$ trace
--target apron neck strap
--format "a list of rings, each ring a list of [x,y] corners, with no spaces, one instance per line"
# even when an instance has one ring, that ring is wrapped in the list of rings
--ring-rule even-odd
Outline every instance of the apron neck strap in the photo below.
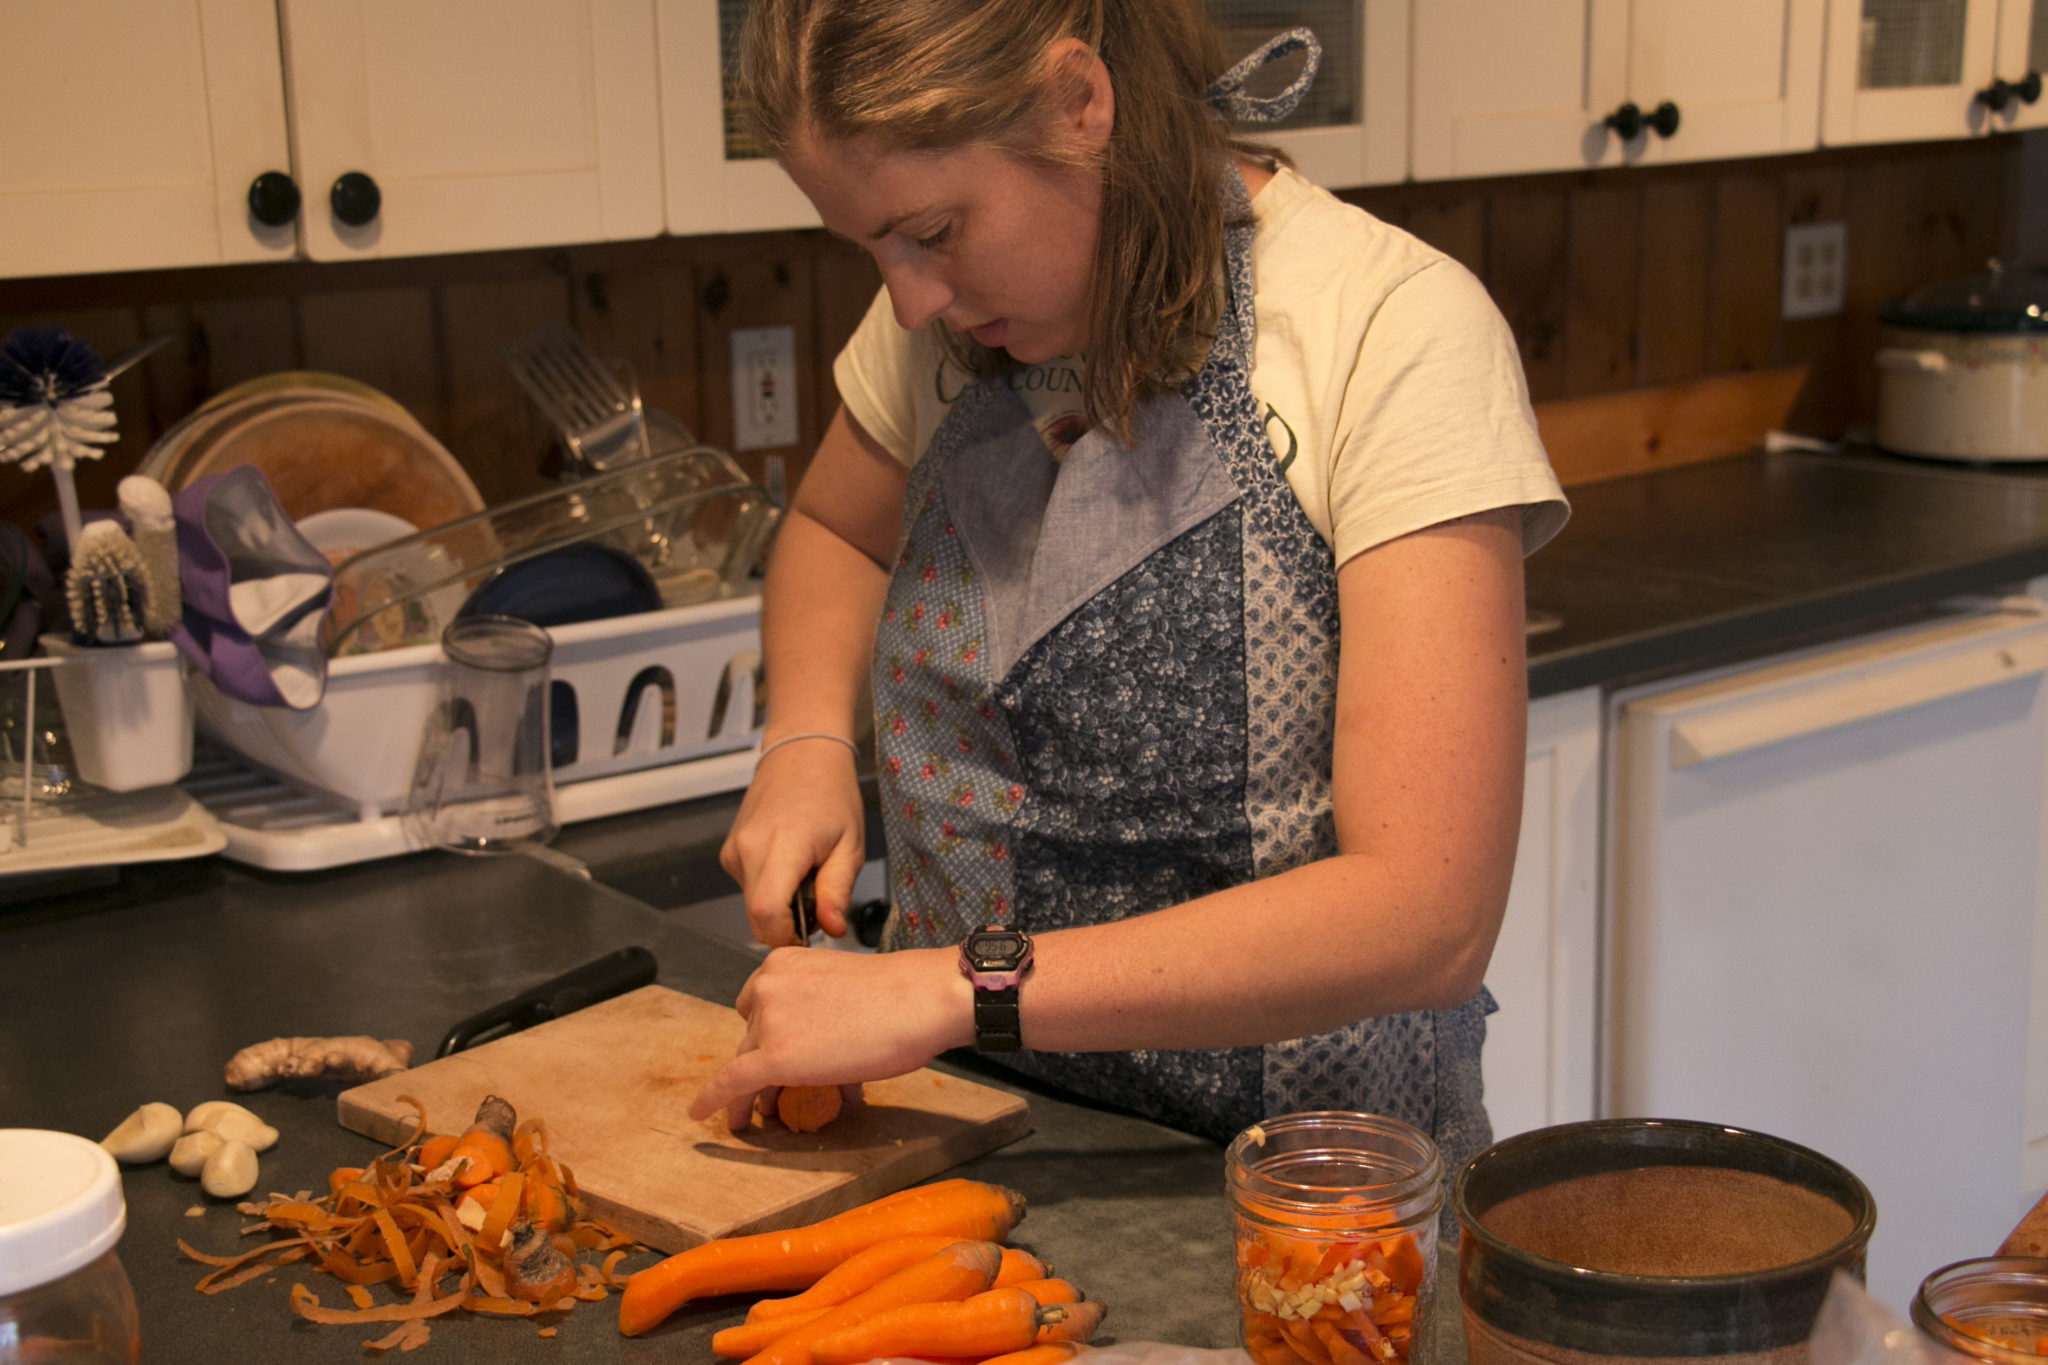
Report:
[[[1231,123],[1257,125],[1275,124],[1292,113],[1312,84],[1318,69],[1322,51],[1319,41],[1307,27],[1296,27],[1272,37],[1230,68],[1209,86],[1205,96],[1211,108]],[[1307,53],[1303,69],[1288,87],[1272,97],[1254,97],[1244,93],[1244,87],[1251,76],[1271,62],[1299,51]]]

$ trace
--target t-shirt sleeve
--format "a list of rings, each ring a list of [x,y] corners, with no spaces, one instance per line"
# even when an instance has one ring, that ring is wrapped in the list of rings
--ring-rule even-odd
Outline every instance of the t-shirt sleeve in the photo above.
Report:
[[[908,332],[897,323],[885,289],[879,291],[859,325],[834,362],[834,378],[842,403],[863,429],[903,465],[913,464],[917,457],[917,387],[925,367],[921,361],[930,344],[922,335]]]
[[[1337,562],[1416,530],[1467,515],[1512,506],[1521,508],[1524,553],[1533,552],[1561,529],[1570,510],[1539,439],[1518,351],[1505,320],[1479,281],[1458,262],[1439,257],[1391,288],[1368,324],[1342,400],[1330,485],[1332,537]]]

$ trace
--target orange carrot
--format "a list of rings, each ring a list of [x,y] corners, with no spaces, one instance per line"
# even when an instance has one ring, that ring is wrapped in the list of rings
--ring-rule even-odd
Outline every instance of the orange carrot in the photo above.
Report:
[[[1062,1365],[1080,1352],[1084,1348],[1075,1342],[1061,1341],[1036,1344],[1018,1351],[985,1359],[979,1365]]]
[[[446,1161],[452,1153],[459,1139],[458,1135],[449,1134],[429,1137],[421,1145],[418,1153],[417,1164],[426,1171],[432,1171]]]
[[[791,1328],[746,1360],[748,1365],[812,1365],[812,1349],[819,1338],[856,1326],[872,1317],[907,1306],[964,1300],[986,1290],[1000,1263],[1000,1250],[993,1242],[964,1242],[955,1244],[891,1276],[870,1289],[804,1323]]]
[[[1047,1312],[1061,1312],[1061,1316],[1046,1320],[1039,1328],[1034,1339],[1038,1343],[1061,1342],[1086,1342],[1090,1340],[1106,1315],[1108,1307],[1100,1301],[1083,1301],[1057,1305],[1047,1305]]]
[[[1055,1278],[1043,1278],[1019,1283],[1014,1286],[1030,1294],[1041,1306],[1078,1303],[1082,1297],[1076,1287],[1066,1280]]]
[[[334,1170],[329,1177],[330,1196],[337,1196],[344,1186],[359,1179],[363,1173],[361,1168],[341,1167]]]
[[[750,1324],[837,1305],[898,1270],[961,1239],[941,1234],[889,1238],[849,1257],[800,1294],[784,1298],[763,1298],[750,1307],[746,1318]],[[1050,1271],[1038,1257],[1017,1247],[1004,1247],[1001,1267],[989,1288],[1002,1288],[1026,1281],[1046,1278]]]
[[[646,1332],[691,1299],[712,1295],[806,1288],[853,1254],[888,1238],[917,1234],[943,1234],[962,1239],[1000,1241],[1024,1214],[1023,1196],[999,1186],[958,1179],[910,1189],[804,1227],[718,1240],[678,1253],[633,1275],[620,1301],[620,1331],[630,1336]]]
[[[1012,1353],[1032,1345],[1041,1325],[1057,1321],[1069,1311],[1065,1305],[1042,1309],[1028,1293],[1014,1288],[991,1290],[957,1302],[919,1302],[878,1312],[852,1325],[819,1334],[810,1344],[810,1365],[855,1365],[879,1357],[898,1356],[969,1358]]]
[[[815,1308],[781,1316],[750,1321],[720,1330],[714,1334],[711,1345],[714,1354],[727,1359],[745,1360],[763,1351],[782,1337],[815,1320],[830,1309]]]
[[[785,1127],[794,1132],[812,1132],[824,1127],[839,1115],[842,1105],[842,1096],[838,1085],[826,1086],[785,1086],[778,1091],[775,1104],[776,1115]]]
[[[458,1139],[447,1160],[462,1163],[454,1176],[454,1184],[465,1188],[486,1182],[513,1171],[516,1165],[511,1143],[514,1113],[509,1104],[495,1096],[487,1096],[480,1104],[470,1128]]]

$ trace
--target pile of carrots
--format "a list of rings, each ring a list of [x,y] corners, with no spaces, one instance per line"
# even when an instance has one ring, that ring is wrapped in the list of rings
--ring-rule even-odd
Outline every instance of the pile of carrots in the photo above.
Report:
[[[385,1338],[364,1343],[373,1352],[414,1349],[426,1339],[428,1319],[455,1311],[522,1317],[565,1312],[581,1301],[601,1301],[624,1283],[612,1271],[634,1242],[600,1223],[579,1218],[574,1177],[548,1154],[546,1129],[537,1118],[521,1124],[504,1101],[487,1097],[467,1132],[427,1138],[423,1110],[411,1136],[364,1168],[343,1167],[331,1173],[326,1197],[276,1195],[238,1207],[264,1220],[246,1230],[285,1233],[238,1257],[209,1256],[179,1240],[184,1255],[213,1267],[196,1285],[201,1293],[214,1294],[294,1262],[311,1261],[344,1283],[353,1308],[327,1308],[305,1285],[293,1285],[289,1303],[299,1317],[325,1324],[401,1323]],[[410,1297],[380,1304],[368,1290],[388,1282]],[[578,1258],[587,1253],[604,1255],[602,1266]]]
[[[621,1299],[619,1329],[628,1337],[646,1333],[692,1299],[792,1289],[800,1292],[756,1301],[743,1324],[725,1329],[712,1339],[715,1354],[751,1365],[846,1365],[892,1355],[996,1365],[1056,1365],[1081,1351],[1106,1313],[1028,1252],[1001,1245],[1024,1213],[1023,1197],[1000,1186],[956,1178],[902,1191],[808,1226],[713,1241],[670,1257],[632,1276]]]
[[[1239,1240],[1237,1260],[1246,1350],[1258,1365],[1387,1365],[1410,1360],[1417,1305],[1427,1266],[1412,1232],[1374,1238],[1363,1226],[1356,1237],[1331,1240],[1290,1236],[1270,1229],[1253,1232]]]

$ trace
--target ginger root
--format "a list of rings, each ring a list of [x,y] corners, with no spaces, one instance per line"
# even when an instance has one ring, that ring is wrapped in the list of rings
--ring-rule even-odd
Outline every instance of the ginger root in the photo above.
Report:
[[[361,1035],[338,1037],[280,1037],[247,1047],[235,1054],[225,1066],[225,1084],[239,1092],[260,1089],[281,1081],[313,1078],[348,1081],[367,1081],[408,1069],[412,1055],[411,1044],[401,1039],[380,1040]]]

